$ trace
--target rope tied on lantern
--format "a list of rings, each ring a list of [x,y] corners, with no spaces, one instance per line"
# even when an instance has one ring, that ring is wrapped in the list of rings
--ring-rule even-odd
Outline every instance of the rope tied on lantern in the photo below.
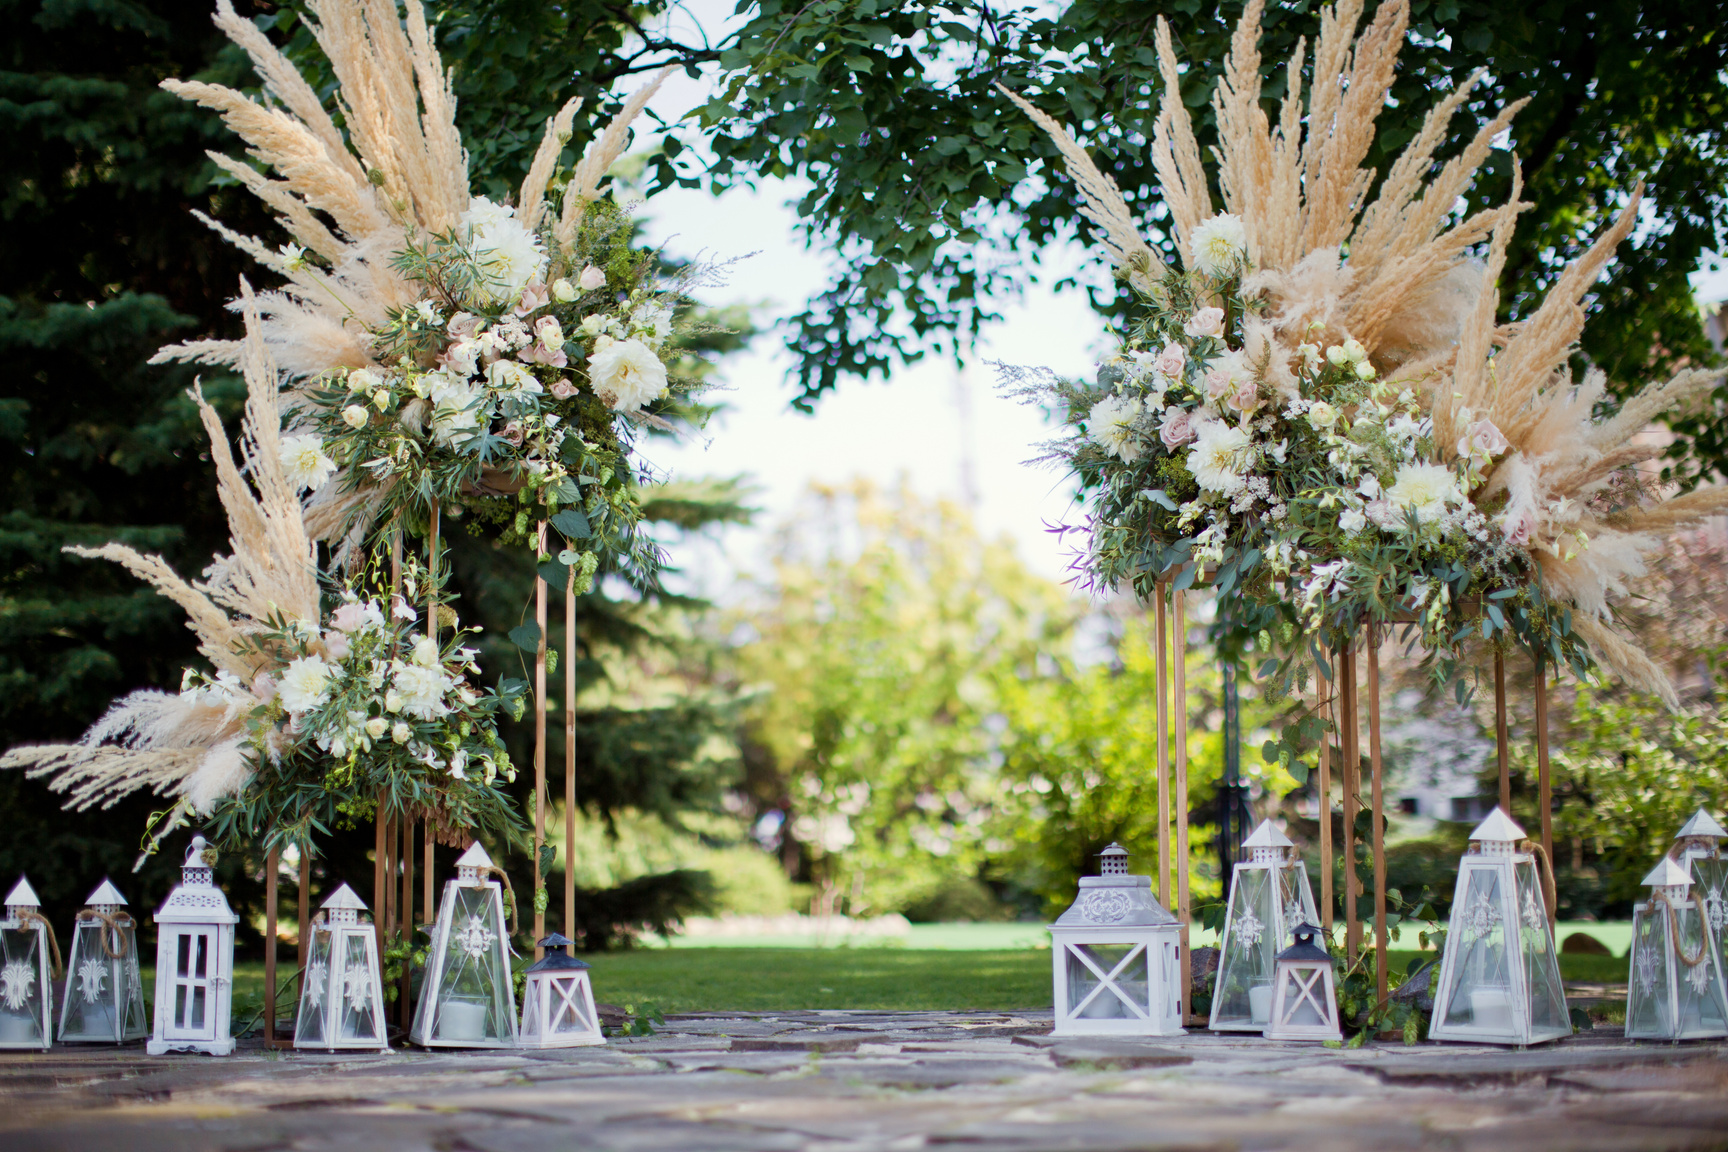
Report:
[[[51,959],[51,974],[53,979],[57,981],[64,978],[65,973],[56,935],[50,922],[41,913],[29,908],[19,910],[18,919],[22,924],[40,923],[43,927],[48,941]]]
[[[1658,902],[1667,906],[1669,912],[1668,923],[1676,957],[1688,968],[1695,968],[1707,958],[1709,938],[1707,933],[1701,934],[1701,938],[1695,955],[1688,957],[1678,929],[1678,911],[1665,893],[1654,892],[1646,907],[1646,912],[1655,913]]]
[[[506,893],[505,902],[507,904],[510,917],[510,932],[513,937],[519,933],[518,912],[518,905],[508,873],[494,865],[478,865],[475,871],[495,873],[501,880]]]
[[[1542,844],[1532,840],[1525,840],[1520,845],[1520,851],[1525,851],[1535,857],[1540,864],[1539,877],[1546,906],[1551,911],[1550,920],[1550,934],[1552,935],[1553,912],[1557,910],[1557,886],[1551,861]]]
[[[136,928],[136,922],[125,911],[113,914],[104,913],[93,907],[86,907],[76,915],[77,922],[100,921],[104,927],[99,934],[104,952],[111,960],[124,959],[128,953],[128,945],[122,929]],[[117,944],[111,946],[109,942],[110,932]]]

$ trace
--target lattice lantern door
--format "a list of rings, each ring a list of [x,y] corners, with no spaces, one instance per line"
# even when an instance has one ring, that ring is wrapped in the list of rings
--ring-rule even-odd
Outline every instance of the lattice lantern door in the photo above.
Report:
[[[58,1035],[62,1043],[122,1043],[142,1039],[149,1035],[135,922],[125,911],[126,899],[107,878],[92,892],[74,921]]]
[[[475,841],[457,862],[458,877],[446,883],[432,936],[425,979],[409,1037],[418,1045],[473,1048],[514,1046],[518,1035],[509,948],[501,885],[487,876],[496,870],[487,852]]]
[[[21,877],[5,899],[4,919],[0,921],[0,1049],[49,1048],[52,1036],[51,1013],[52,972],[50,962],[50,928],[40,912],[40,902],[26,878]]]
[[[1183,1033],[1179,923],[1152,895],[1150,877],[1127,874],[1127,852],[1113,843],[1100,854],[1102,875],[1080,878],[1077,901],[1051,925],[1056,1035],[1170,1035]]]
[[[213,853],[202,836],[194,836],[183,866],[183,881],[172,891],[155,917],[158,928],[154,1027],[146,1049],[151,1056],[178,1051],[196,1051],[216,1055],[231,1054],[235,1042],[231,1035],[231,1011],[234,929],[238,919],[213,879]]]

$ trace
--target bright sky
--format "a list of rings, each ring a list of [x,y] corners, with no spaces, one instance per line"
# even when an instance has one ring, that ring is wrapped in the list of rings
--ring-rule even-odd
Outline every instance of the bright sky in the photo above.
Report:
[[[760,489],[755,503],[764,510],[755,529],[727,528],[720,543],[698,541],[674,546],[673,563],[689,572],[695,591],[724,600],[735,573],[758,571],[766,533],[787,518],[809,484],[869,477],[888,487],[904,474],[920,497],[963,498],[969,461],[980,527],[989,536],[1009,535],[1033,570],[1055,579],[1063,575],[1065,548],[1042,531],[1068,507],[1068,489],[1059,472],[1023,464],[1054,431],[1039,412],[998,395],[988,360],[1047,367],[1072,376],[1090,371],[1103,328],[1081,293],[1037,290],[1000,308],[1005,320],[991,327],[962,375],[951,360],[928,358],[881,383],[846,379],[807,416],[794,411],[782,331],[766,331],[748,351],[723,358],[720,376],[728,409],[711,424],[706,443],[651,446],[653,462],[681,477],[748,474]],[[702,293],[707,304],[752,303],[763,329],[791,315],[824,284],[829,252],[806,249],[796,230],[796,187],[772,182],[757,191],[738,190],[719,198],[686,190],[663,191],[641,208],[648,239],[679,255],[722,259],[757,252],[735,266],[727,287]],[[651,107],[670,122],[707,98],[706,85],[679,74],[670,79]],[[1051,279],[1068,268],[1100,275],[1089,254],[1076,247],[1050,262]],[[963,418],[960,388],[968,393],[970,420]]]

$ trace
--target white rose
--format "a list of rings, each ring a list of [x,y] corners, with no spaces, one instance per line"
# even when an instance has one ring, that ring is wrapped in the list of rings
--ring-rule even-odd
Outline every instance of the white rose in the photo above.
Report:
[[[1367,381],[1371,380],[1376,376],[1376,371],[1372,364],[1366,360],[1362,360],[1355,363],[1355,374],[1360,380]]]
[[[337,469],[335,463],[325,452],[321,441],[316,435],[284,436],[279,443],[279,460],[287,480],[297,490],[305,489],[317,491]]]
[[[436,641],[430,637],[424,636],[417,640],[412,649],[412,660],[416,665],[425,666],[431,666],[439,663],[439,647]]]
[[[279,696],[285,708],[290,712],[301,713],[317,708],[329,700],[329,684],[332,674],[331,667],[319,656],[313,655],[294,659],[283,672],[278,688]]]
[[[1324,401],[1315,401],[1309,407],[1307,414],[1308,421],[1315,429],[1320,430],[1330,429],[1338,420],[1340,413],[1333,405]]]
[[[368,414],[366,408],[357,404],[351,404],[341,409],[341,419],[352,428],[358,429],[365,425],[368,419]]]
[[[1333,345],[1326,350],[1326,357],[1333,365],[1341,367],[1347,365],[1350,361],[1347,353],[1342,345]]]
[[[552,299],[560,303],[569,303],[574,301],[578,295],[575,288],[568,279],[560,278],[553,283],[551,290]]]
[[[1352,364],[1361,364],[1367,357],[1367,352],[1364,346],[1356,339],[1352,338],[1345,341],[1342,346],[1346,357]]]
[[[607,323],[607,317],[601,314],[595,313],[584,318],[580,326],[582,331],[591,338],[598,336]]]
[[[382,383],[382,376],[377,372],[368,368],[359,368],[350,372],[347,381],[351,392],[358,394],[370,393]]]
[[[398,745],[406,744],[411,737],[412,731],[409,725],[402,721],[397,721],[391,728],[391,740]]]
[[[635,411],[665,394],[668,383],[666,368],[653,351],[640,341],[633,338],[608,343],[589,358],[588,365],[591,383],[595,393],[613,409],[620,412]]]
[[[389,722],[382,717],[372,717],[365,723],[365,729],[369,737],[376,739],[381,738],[390,727]]]
[[[1213,216],[1195,229],[1190,239],[1190,248],[1195,268],[1203,273],[1216,279],[1228,278],[1241,270],[1246,254],[1246,230],[1241,218],[1233,214],[1222,213]]]
[[[391,690],[386,695],[384,699],[384,707],[386,711],[394,713],[400,712],[403,706],[403,698],[397,691]]]

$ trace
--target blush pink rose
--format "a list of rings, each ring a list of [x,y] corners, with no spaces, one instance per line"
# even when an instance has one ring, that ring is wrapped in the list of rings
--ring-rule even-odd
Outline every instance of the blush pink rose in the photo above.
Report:
[[[1248,379],[1241,382],[1229,399],[1230,406],[1244,413],[1251,413],[1259,404],[1258,388],[1255,381]]]
[[[1222,334],[1224,314],[1223,309],[1216,307],[1204,307],[1196,311],[1184,325],[1184,331],[1187,335],[1195,337],[1216,337]]]
[[[514,446],[520,446],[524,440],[524,431],[519,422],[511,421],[505,427],[500,434],[505,440]]]
[[[1214,369],[1205,375],[1208,399],[1216,401],[1231,391],[1234,378],[1230,372],[1220,369]]]
[[[448,321],[447,330],[452,337],[458,340],[470,338],[479,332],[482,322],[479,317],[465,312],[458,312]]]
[[[515,316],[526,316],[534,311],[547,305],[550,301],[550,293],[548,287],[543,283],[536,281],[526,286],[520,299],[514,309]]]
[[[1483,418],[1470,425],[1466,432],[1465,440],[1471,450],[1478,451],[1490,457],[1501,454],[1509,448],[1509,443],[1501,431],[1488,418]]]
[[[567,399],[575,395],[577,390],[568,380],[561,378],[551,383],[550,392],[556,399]]]
[[[276,697],[277,691],[276,680],[266,672],[260,672],[255,677],[251,686],[252,693],[261,701],[268,702]]]
[[[1180,345],[1172,342],[1165,345],[1157,357],[1154,367],[1157,373],[1172,380],[1179,380],[1182,376],[1186,361],[1186,353]]]
[[[588,265],[583,269],[578,282],[583,289],[589,291],[597,290],[606,284],[606,277],[604,271],[593,265]]]
[[[1166,449],[1173,449],[1197,438],[1192,426],[1192,418],[1189,411],[1179,409],[1171,413],[1167,413],[1162,422],[1160,430],[1160,438]]]
[[[1515,516],[1508,516],[1502,519],[1501,526],[1506,541],[1514,546],[1523,547],[1529,544],[1536,527],[1536,516],[1532,509],[1525,509]]]

